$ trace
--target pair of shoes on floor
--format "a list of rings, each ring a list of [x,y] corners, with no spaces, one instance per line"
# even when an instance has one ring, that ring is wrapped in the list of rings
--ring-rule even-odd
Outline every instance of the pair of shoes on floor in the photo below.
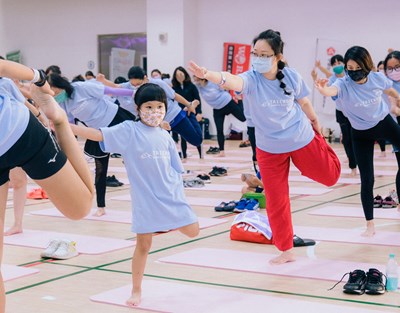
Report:
[[[242,141],[239,145],[240,148],[248,147],[252,145],[251,144],[249,140],[245,141]]]
[[[36,188],[31,191],[27,193],[27,199],[33,199],[37,200],[44,199],[48,199],[47,193],[41,188]]]
[[[316,244],[316,242],[314,240],[310,239],[301,238],[296,235],[294,235],[293,238],[293,246],[296,247],[312,246]]]
[[[243,198],[239,201],[238,201],[234,209],[233,208],[233,212],[238,213],[240,213],[246,211],[258,211],[259,209],[259,203],[257,199],[249,198]]]
[[[206,151],[206,154],[219,154],[220,150],[218,147],[210,147],[209,150]]]
[[[385,285],[383,282],[383,278],[384,274],[378,270],[374,268],[370,268],[368,272],[362,271],[364,270],[357,269],[349,273],[344,274],[341,280],[331,288],[329,290],[333,289],[337,284],[341,282],[346,275],[349,275],[349,278],[347,282],[343,287],[343,292],[347,294],[352,294],[361,295],[365,293],[371,295],[380,295],[385,293]]]
[[[195,188],[204,187],[204,181],[202,179],[198,178],[195,178],[191,179],[187,179],[183,180],[183,186],[186,188]]]
[[[390,195],[384,198],[381,197],[383,196],[377,195],[374,199],[374,200],[373,204],[374,208],[396,208],[398,204],[398,202]]]
[[[54,239],[49,242],[49,243],[45,250],[41,253],[41,257],[44,258],[48,258],[64,260],[67,259],[77,256],[78,254],[76,247],[76,243],[77,242],[66,239]]]
[[[238,202],[239,201],[231,201],[229,202],[222,202],[218,205],[214,207],[215,211],[218,212],[233,212]]]
[[[209,175],[205,173],[200,173],[202,174],[197,175],[197,178],[201,179],[204,183],[211,183],[210,175]]]
[[[124,185],[124,184],[116,179],[115,175],[111,175],[113,176],[107,176],[106,181],[106,186],[109,187],[119,187],[123,185]]]
[[[112,158],[120,158],[123,156],[121,154],[117,153],[113,153],[109,156]]]
[[[209,175],[212,176],[226,176],[227,174],[227,170],[226,168],[214,166],[212,170],[212,171],[209,172]]]

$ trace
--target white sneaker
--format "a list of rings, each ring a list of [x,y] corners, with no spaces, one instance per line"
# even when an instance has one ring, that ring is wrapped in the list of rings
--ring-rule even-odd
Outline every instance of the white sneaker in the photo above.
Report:
[[[51,240],[46,248],[40,255],[43,258],[51,258],[54,253],[58,248],[60,244],[61,240],[59,239],[54,239],[52,240]]]
[[[78,253],[76,249],[76,243],[75,241],[67,240],[61,240],[59,245],[56,251],[52,254],[51,258],[56,259],[62,259],[60,260],[68,259],[74,257],[78,255]]]

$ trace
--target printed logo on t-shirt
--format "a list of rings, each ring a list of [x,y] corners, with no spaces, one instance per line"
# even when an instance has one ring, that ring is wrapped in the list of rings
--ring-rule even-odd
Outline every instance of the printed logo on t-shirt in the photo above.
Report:
[[[275,99],[267,100],[260,105],[263,107],[286,107],[293,104],[293,99],[291,98],[287,99]]]
[[[165,150],[153,150],[152,152],[147,152],[143,153],[142,152],[141,159],[165,159],[169,158],[169,152]]]

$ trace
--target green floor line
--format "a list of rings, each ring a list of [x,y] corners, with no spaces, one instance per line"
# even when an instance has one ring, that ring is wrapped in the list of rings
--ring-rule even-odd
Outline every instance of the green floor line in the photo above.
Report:
[[[14,293],[28,289],[55,281],[65,278],[77,275],[91,270],[93,269],[84,269],[86,270],[79,271],[77,272],[64,275],[40,282],[26,286],[12,290],[6,292],[6,294],[10,294]]]

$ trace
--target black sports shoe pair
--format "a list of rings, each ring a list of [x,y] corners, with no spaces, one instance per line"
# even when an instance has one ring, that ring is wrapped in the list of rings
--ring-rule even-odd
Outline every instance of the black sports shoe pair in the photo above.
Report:
[[[383,282],[383,273],[376,269],[372,268],[367,272],[363,272],[365,271],[358,269],[353,271],[349,273],[349,279],[347,283],[343,287],[343,292],[349,294],[354,294],[361,295],[365,293],[372,295],[379,295],[385,293],[385,285]]]
[[[209,150],[206,151],[206,154],[218,154],[220,151],[221,150],[217,147],[210,147]]]
[[[111,175],[113,176],[107,176],[106,179],[106,186],[111,187],[119,187],[123,185],[124,185],[124,184],[116,179],[115,175]]]
[[[209,175],[212,176],[226,176],[227,174],[227,170],[225,168],[214,166],[211,172],[209,172]]]

